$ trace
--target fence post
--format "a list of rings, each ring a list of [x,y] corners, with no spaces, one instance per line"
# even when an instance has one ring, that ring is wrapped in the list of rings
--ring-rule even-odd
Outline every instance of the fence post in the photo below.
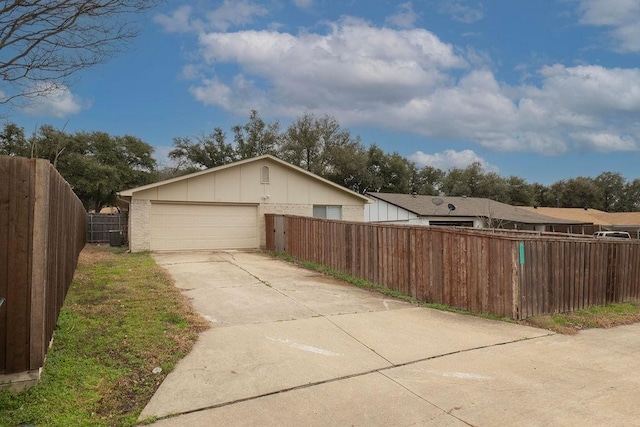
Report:
[[[50,203],[50,167],[48,162],[42,161],[35,161],[32,170],[33,177],[32,184],[34,200],[32,207],[33,213],[31,256],[30,268],[31,272],[30,332],[30,344],[29,361],[30,369],[37,369],[43,365],[47,346],[46,339],[46,308],[47,292],[46,267],[48,240],[48,226]]]
[[[514,242],[512,246],[512,299],[513,297],[512,306],[512,311],[511,318],[518,321],[521,313],[520,306],[520,293],[522,265],[520,245],[524,244],[521,242]]]

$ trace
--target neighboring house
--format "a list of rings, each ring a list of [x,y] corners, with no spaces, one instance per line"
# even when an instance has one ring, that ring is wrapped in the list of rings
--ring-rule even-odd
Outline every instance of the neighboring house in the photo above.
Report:
[[[217,249],[249,249],[263,247],[266,243],[264,214],[269,213],[298,215],[355,221],[362,221],[365,204],[369,203],[368,198],[274,157],[269,154],[120,192],[119,196],[129,208],[129,245],[132,252],[143,251]]]
[[[640,212],[607,212],[590,208],[566,208],[544,207],[523,207],[528,211],[542,214],[547,216],[574,221],[586,221],[591,222],[596,226],[593,230],[614,230],[627,231],[635,238],[640,238]]]
[[[607,218],[610,224],[601,228],[610,230],[625,231],[629,232],[632,238],[640,239],[640,212],[617,212],[613,213],[608,213]]]
[[[602,224],[603,218],[608,213],[596,209],[584,208],[566,208],[544,207],[539,207],[535,206],[531,207],[521,207],[528,211],[533,212],[552,217],[567,220],[589,222],[595,224]]]
[[[365,222],[404,222],[412,224],[449,226],[460,226],[480,228],[495,228],[542,231],[547,231],[547,227],[555,225],[582,225],[586,222],[558,219],[521,209],[517,207],[483,198],[432,196],[399,194],[391,193],[366,193],[375,202],[365,206]]]

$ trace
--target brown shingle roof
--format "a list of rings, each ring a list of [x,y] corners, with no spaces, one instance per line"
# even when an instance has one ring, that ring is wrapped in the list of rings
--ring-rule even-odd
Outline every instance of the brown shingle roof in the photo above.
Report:
[[[613,225],[624,226],[628,225],[639,226],[640,224],[640,212],[616,212],[614,213],[607,213],[607,218],[609,221],[609,225]]]
[[[366,193],[370,196],[387,202],[423,217],[475,217],[492,218],[507,221],[530,224],[562,224],[562,225],[591,223],[591,221],[581,221],[561,219],[543,215],[542,214],[488,199],[482,198],[414,195],[391,193]],[[455,210],[449,210],[448,204],[455,206]]]
[[[595,209],[573,208],[535,207],[523,207],[523,209],[556,218],[560,218],[568,220],[591,222],[597,225],[615,225],[619,226],[630,225],[640,225],[640,212],[628,212],[610,213]]]

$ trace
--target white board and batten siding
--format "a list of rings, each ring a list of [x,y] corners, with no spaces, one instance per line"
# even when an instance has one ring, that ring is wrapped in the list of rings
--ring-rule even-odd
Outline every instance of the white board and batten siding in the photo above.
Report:
[[[249,249],[258,247],[259,240],[258,231],[258,220],[257,205],[227,205],[175,203],[156,203],[151,204],[150,226],[150,251],[183,250]]]
[[[364,205],[364,222],[406,221],[414,220],[419,217],[414,213],[385,201],[377,199],[372,199],[375,203]]]

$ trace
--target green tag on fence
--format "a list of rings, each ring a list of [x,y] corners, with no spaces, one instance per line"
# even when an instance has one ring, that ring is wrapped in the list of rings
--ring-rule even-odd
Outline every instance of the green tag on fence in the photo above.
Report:
[[[520,241],[519,246],[520,260],[520,264],[523,265],[525,264],[525,256],[524,243]]]

